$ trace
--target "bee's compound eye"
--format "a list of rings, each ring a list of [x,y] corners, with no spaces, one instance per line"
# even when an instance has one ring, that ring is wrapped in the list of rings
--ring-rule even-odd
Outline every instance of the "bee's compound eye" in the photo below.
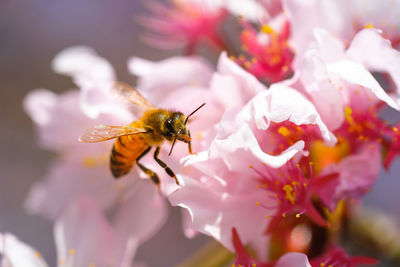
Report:
[[[165,126],[168,131],[170,132],[174,132],[173,122],[172,118],[168,118],[165,122]]]

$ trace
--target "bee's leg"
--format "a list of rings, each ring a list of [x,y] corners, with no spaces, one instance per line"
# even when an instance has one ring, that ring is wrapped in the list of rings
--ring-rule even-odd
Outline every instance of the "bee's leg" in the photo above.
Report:
[[[150,146],[144,151],[143,151],[141,155],[136,159],[136,162],[139,168],[145,173],[151,177],[152,182],[158,186],[160,185],[160,181],[156,173],[151,170],[147,168],[138,161],[149,152],[151,148],[151,146]]]
[[[179,183],[176,176],[172,170],[168,167],[166,163],[165,163],[161,160],[158,157],[160,149],[160,147],[158,146],[155,151],[154,154],[154,158],[157,163],[163,168],[164,168],[166,172],[170,177],[174,178],[177,185],[179,185]]]
[[[189,154],[197,154],[192,152],[191,140],[190,142],[189,140],[188,145]],[[188,129],[188,136],[191,137],[190,135],[190,131]]]

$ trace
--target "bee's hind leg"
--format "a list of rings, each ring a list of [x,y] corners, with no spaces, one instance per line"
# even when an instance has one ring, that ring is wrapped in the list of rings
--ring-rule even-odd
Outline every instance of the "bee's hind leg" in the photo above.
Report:
[[[167,165],[166,163],[165,163],[161,160],[158,157],[160,150],[160,146],[158,146],[155,151],[154,154],[154,158],[157,163],[163,168],[164,168],[166,172],[170,177],[174,178],[177,185],[180,185],[175,174],[174,173]]]
[[[142,153],[136,160],[137,166],[146,174],[151,177],[152,182],[158,186],[159,188],[160,184],[160,180],[156,173],[153,171],[149,169],[140,163],[139,164],[139,160],[149,152],[151,148],[151,146],[149,146],[146,150],[142,152]]]

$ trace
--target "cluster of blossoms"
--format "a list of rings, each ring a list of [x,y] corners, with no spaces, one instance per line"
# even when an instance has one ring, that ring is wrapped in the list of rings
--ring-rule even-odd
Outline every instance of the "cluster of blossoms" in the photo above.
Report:
[[[108,88],[118,79],[109,63],[89,47],[72,47],[61,52],[53,61],[54,72],[72,77],[78,88],[59,95],[44,89],[36,89],[25,98],[24,107],[36,125],[40,143],[43,147],[57,152],[59,156],[43,180],[34,185],[26,201],[26,209],[34,214],[40,214],[55,222],[55,233],[60,267],[67,262],[71,266],[131,266],[136,248],[159,230],[167,216],[167,202],[183,208],[183,231],[189,238],[201,233],[212,237],[237,255],[235,263],[242,266],[354,266],[377,263],[376,259],[348,255],[340,245],[338,234],[349,203],[358,202],[375,183],[382,165],[388,170],[400,152],[400,123],[390,125],[378,115],[385,106],[400,111],[400,52],[396,50],[400,37],[400,2],[387,0],[322,1],[318,0],[209,0],[176,0],[167,5],[154,0],[148,4],[153,16],[143,17],[141,21],[149,30],[145,40],[162,49],[181,48],[185,55],[154,62],[135,57],[128,60],[128,70],[139,79],[135,87],[151,102],[162,108],[178,110],[188,114],[203,101],[207,105],[197,112],[190,126],[194,155],[187,155],[187,146],[178,143],[168,158],[169,147],[165,146],[159,155],[178,176],[179,186],[149,157],[143,159],[143,164],[155,170],[161,178],[160,191],[136,166],[125,178],[114,180],[109,169],[109,157],[113,141],[86,145],[78,142],[77,137],[95,124],[126,125],[137,118],[137,111],[115,100]],[[47,266],[38,254],[9,234],[0,235],[0,252],[5,256],[1,266],[19,266],[16,262],[24,260],[35,266]],[[197,54],[201,45],[221,51],[215,68]],[[240,27],[241,33],[231,34]],[[18,250],[25,258],[15,255]]]

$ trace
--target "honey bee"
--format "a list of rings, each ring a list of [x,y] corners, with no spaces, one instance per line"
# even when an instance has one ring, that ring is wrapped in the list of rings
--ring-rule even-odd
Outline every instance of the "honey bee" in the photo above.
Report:
[[[143,110],[143,115],[137,120],[128,125],[122,126],[117,126],[97,125],[86,131],[83,135],[79,137],[79,141],[88,143],[92,143],[104,141],[116,138],[111,152],[110,161],[110,168],[114,177],[118,178],[130,172],[135,163],[144,173],[148,175],[155,184],[159,185],[160,181],[156,173],[143,165],[138,161],[144,156],[155,146],[154,159],[166,172],[170,177],[174,178],[177,185],[180,185],[175,174],[158,156],[160,151],[160,147],[166,140],[172,143],[171,149],[169,155],[171,154],[176,141],[178,140],[188,144],[188,152],[192,154],[190,131],[187,127],[189,117],[199,110],[205,103],[201,105],[186,117],[182,112],[162,109],[155,106],[142,96],[138,91],[126,84],[121,82],[117,82],[112,86],[112,90],[115,95],[127,100],[139,107]]]

